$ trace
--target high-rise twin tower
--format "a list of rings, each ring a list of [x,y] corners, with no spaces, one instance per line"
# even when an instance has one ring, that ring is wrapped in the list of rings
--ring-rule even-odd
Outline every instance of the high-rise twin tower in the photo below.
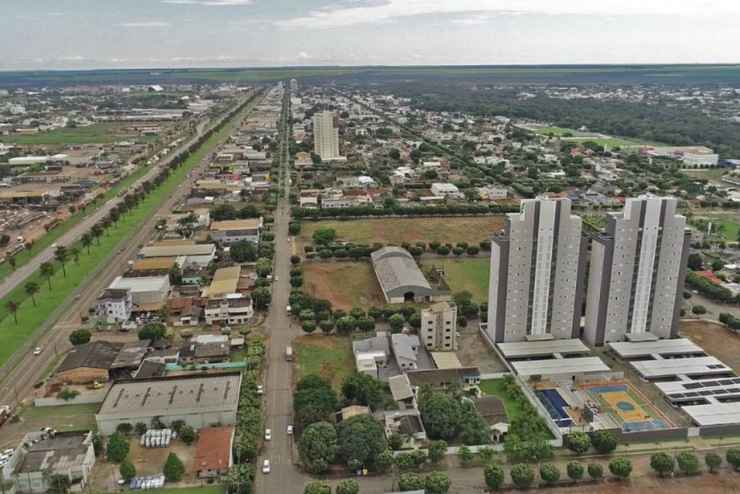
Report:
[[[522,201],[521,212],[508,214],[504,230],[492,238],[487,334],[496,343],[545,339],[583,338],[590,344],[599,346],[610,341],[636,341],[677,336],[679,313],[687,262],[689,238],[685,217],[676,213],[678,199],[647,196],[627,200],[622,212],[608,213],[606,230],[597,235],[584,236],[581,217],[571,213],[570,199],[540,198]]]

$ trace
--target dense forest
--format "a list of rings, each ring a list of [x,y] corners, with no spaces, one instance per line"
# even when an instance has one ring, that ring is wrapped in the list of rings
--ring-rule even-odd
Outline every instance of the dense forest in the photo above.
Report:
[[[714,118],[703,113],[687,104],[665,101],[654,104],[609,100],[586,99],[570,100],[551,98],[541,94],[524,99],[518,97],[519,89],[481,89],[468,85],[416,84],[389,84],[382,89],[400,96],[411,97],[418,108],[434,111],[465,112],[484,115],[502,115],[513,118],[526,118],[549,122],[561,127],[576,128],[586,126],[589,130],[673,145],[704,145],[717,150],[722,158],[740,158],[740,124]]]

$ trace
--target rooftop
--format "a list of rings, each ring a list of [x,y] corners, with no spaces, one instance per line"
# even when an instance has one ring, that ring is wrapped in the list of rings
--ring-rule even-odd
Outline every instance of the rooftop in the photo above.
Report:
[[[431,286],[419,268],[416,262],[409,252],[399,247],[385,247],[372,253],[371,257],[374,268],[381,287],[386,293],[406,287],[417,287],[431,292]]]
[[[217,221],[213,221],[210,226],[210,230],[217,231],[242,230],[254,230],[260,228],[262,225],[262,218],[250,218],[252,219],[231,220]]]
[[[124,345],[120,343],[113,343],[105,341],[95,341],[73,347],[56,370],[57,373],[80,368],[110,369],[117,357],[120,350]]]
[[[202,428],[198,433],[198,440],[196,446],[195,459],[194,463],[196,470],[227,470],[231,465],[231,451],[234,434],[234,427],[212,427]]]
[[[173,244],[169,245],[155,244],[156,245],[146,246],[140,250],[140,255],[145,258],[158,257],[200,256],[211,255],[215,254],[216,248],[214,244]]]
[[[629,362],[642,377],[647,378],[652,378],[676,376],[684,375],[689,376],[733,373],[732,369],[728,367],[715,357],[703,357],[671,358],[668,359],[648,360],[633,361]]]
[[[514,358],[553,355],[557,353],[563,354],[587,353],[591,350],[579,339],[555,339],[553,340],[527,341],[504,343],[498,343],[497,346],[505,358]]]
[[[210,286],[204,290],[203,296],[208,297],[220,297],[237,291],[238,284],[241,271],[241,267],[237,265],[216,270],[212,280]]]
[[[164,291],[169,283],[169,277],[166,275],[164,276],[132,277],[124,277],[118,276],[111,284],[108,288],[119,289],[129,289],[133,292],[158,291]]]
[[[79,469],[84,460],[89,448],[89,433],[71,432],[73,433],[57,433],[55,437],[41,440],[30,447],[27,453],[16,466],[15,473],[30,473],[42,471],[73,470]]]
[[[439,369],[452,369],[461,368],[462,364],[457,356],[454,352],[430,352],[435,365]]]
[[[156,257],[152,258],[140,259],[134,261],[132,268],[135,271],[169,271],[175,264],[175,257]]]
[[[632,342],[612,342],[607,345],[622,358],[630,358],[643,357],[651,355],[672,355],[704,353],[703,349],[688,339],[684,338],[677,338],[675,339],[666,339],[654,341]]]
[[[578,357],[580,358],[550,359],[519,361],[510,362],[518,375],[525,377],[535,375],[543,375],[548,376],[570,374],[579,374],[595,372],[606,372],[610,371],[609,367],[598,357]]]

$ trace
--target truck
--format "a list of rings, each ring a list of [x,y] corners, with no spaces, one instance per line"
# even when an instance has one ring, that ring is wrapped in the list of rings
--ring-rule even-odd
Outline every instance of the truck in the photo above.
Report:
[[[293,359],[293,350],[291,346],[287,346],[286,348],[285,355],[286,361],[292,361]]]

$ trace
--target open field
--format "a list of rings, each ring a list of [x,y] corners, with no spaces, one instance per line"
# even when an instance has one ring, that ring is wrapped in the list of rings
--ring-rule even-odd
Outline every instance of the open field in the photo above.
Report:
[[[419,241],[428,243],[433,241],[455,243],[459,242],[478,243],[489,238],[491,234],[503,228],[504,222],[504,216],[420,218],[391,218],[342,221],[335,221],[303,222],[299,239],[303,244],[312,243],[312,235],[318,228],[331,228],[336,231],[338,239],[358,243],[372,244],[376,242],[399,245],[404,242],[414,243]]]
[[[421,263],[424,268],[435,266],[444,268],[446,280],[453,294],[464,290],[470,292],[477,303],[487,302],[488,298],[488,290],[490,270],[490,260],[486,257],[481,258],[439,259],[428,260]]]
[[[681,321],[680,326],[680,331],[681,335],[688,338],[701,347],[709,354],[716,357],[727,365],[733,368],[736,372],[740,372],[740,335],[730,330],[721,324],[708,321]]]
[[[482,380],[479,387],[484,394],[495,396],[503,402],[509,422],[518,416],[522,414],[522,409],[519,403],[511,399],[504,389],[504,379],[494,379],[490,380]]]
[[[323,263],[316,262],[303,264],[304,276],[304,291],[314,297],[329,300],[335,309],[349,310],[354,307],[360,307],[366,309],[373,306],[378,307],[385,305],[385,300],[370,263],[366,262],[345,262]]]
[[[561,138],[566,141],[579,142],[584,142],[589,141],[594,142],[602,146],[612,148],[616,146],[622,147],[644,145],[654,145],[655,143],[623,137],[608,136],[600,133],[582,132],[577,130],[554,126],[547,126],[530,129],[539,135],[549,135]]]
[[[295,377],[297,381],[308,375],[319,375],[331,382],[335,389],[339,389],[344,378],[354,372],[354,361],[349,337],[317,335],[300,336],[293,341],[297,358],[297,372]]]
[[[37,431],[40,427],[48,426],[60,431],[87,430],[97,430],[94,414],[98,411],[99,404],[84,404],[82,405],[69,405],[45,407],[29,407],[24,409],[20,414],[23,424],[24,429]]]
[[[127,139],[131,139],[148,142],[156,139],[156,137],[142,136],[135,132],[128,131],[123,124],[115,123],[99,123],[88,126],[72,128],[64,128],[32,134],[0,136],[0,142],[10,142],[20,145],[58,145],[81,144],[105,144]]]
[[[108,228],[98,241],[91,245],[89,254],[81,245],[73,246],[80,249],[79,262],[70,259],[66,264],[66,277],[59,263],[55,263],[56,273],[50,278],[51,290],[46,279],[42,279],[38,272],[30,276],[27,281],[36,281],[42,289],[36,296],[36,307],[25,291],[24,285],[19,286],[2,299],[0,307],[0,365],[4,364],[8,359],[47,319],[84,281],[98,267],[115,252],[119,244],[131,236],[158,208],[176,189],[194,167],[198,165],[210,150],[229,135],[233,124],[240,116],[232,118],[232,125],[225,125],[219,132],[215,133],[177,169],[173,171],[161,186],[155,189],[134,208],[121,217],[117,224]],[[7,309],[8,300],[14,300],[19,306],[17,313],[17,323]]]

